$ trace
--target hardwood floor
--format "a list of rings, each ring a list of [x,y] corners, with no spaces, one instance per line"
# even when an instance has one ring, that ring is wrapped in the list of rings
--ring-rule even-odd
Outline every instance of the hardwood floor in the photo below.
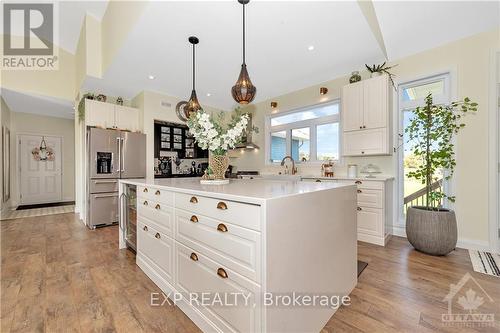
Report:
[[[150,292],[161,292],[142,272],[135,264],[135,256],[127,250],[118,250],[117,238],[118,226],[89,231],[79,222],[74,213],[1,221],[1,332],[199,332],[198,328],[176,307],[167,305],[159,307],[150,306]],[[369,263],[351,296],[353,304],[339,309],[326,325],[322,332],[500,332],[500,279],[473,272],[467,252],[459,249],[447,257],[432,257],[414,251],[404,238],[393,238],[385,248],[363,243],[359,244],[359,259]],[[482,312],[495,314],[495,327],[470,327],[444,326],[440,316],[448,310],[447,303],[442,300],[449,293],[450,284],[457,284],[468,271],[494,302],[490,302],[483,294],[484,304],[480,307]]]

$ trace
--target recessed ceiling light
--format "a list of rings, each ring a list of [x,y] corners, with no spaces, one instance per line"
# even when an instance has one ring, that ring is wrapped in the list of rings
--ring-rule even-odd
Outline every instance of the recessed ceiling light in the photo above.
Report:
[[[155,76],[153,75],[148,75],[148,78],[151,80],[155,79]]]
[[[310,51],[314,50],[314,46],[312,45],[311,44],[308,48],[309,52]]]
[[[209,97],[211,96],[211,93],[207,93],[206,96]]]

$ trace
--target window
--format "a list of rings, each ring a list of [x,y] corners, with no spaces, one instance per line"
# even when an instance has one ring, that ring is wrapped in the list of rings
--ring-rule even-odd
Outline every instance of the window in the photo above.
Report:
[[[340,155],[339,148],[339,122],[340,118],[339,109],[339,101],[328,103],[276,115],[272,115],[268,118],[266,138],[268,138],[267,151],[267,161],[273,163],[281,162],[284,156],[290,155],[298,163],[314,162],[328,160],[338,160]]]

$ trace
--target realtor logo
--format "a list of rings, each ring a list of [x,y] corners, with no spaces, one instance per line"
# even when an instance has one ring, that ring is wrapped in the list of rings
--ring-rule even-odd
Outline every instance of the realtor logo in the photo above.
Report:
[[[495,327],[494,313],[484,313],[480,308],[488,303],[493,303],[494,301],[475,279],[467,272],[457,284],[450,284],[450,290],[443,300],[443,302],[448,302],[448,313],[442,315],[442,319],[443,325],[449,326],[470,327]]]
[[[15,3],[3,3],[3,48],[2,69],[32,69],[36,70],[45,69],[51,70],[56,69],[57,61],[54,45],[56,33],[55,24],[55,11],[56,3]]]

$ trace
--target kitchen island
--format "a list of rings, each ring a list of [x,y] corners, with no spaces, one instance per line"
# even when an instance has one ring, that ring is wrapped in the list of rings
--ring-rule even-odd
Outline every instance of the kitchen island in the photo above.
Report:
[[[319,332],[335,312],[340,299],[351,292],[357,281],[356,186],[348,184],[322,183],[260,179],[256,180],[233,180],[227,185],[201,185],[199,179],[120,180],[121,188],[127,184],[137,185],[137,264],[154,283],[203,331],[242,332]],[[122,233],[120,233],[120,248],[126,247]]]

